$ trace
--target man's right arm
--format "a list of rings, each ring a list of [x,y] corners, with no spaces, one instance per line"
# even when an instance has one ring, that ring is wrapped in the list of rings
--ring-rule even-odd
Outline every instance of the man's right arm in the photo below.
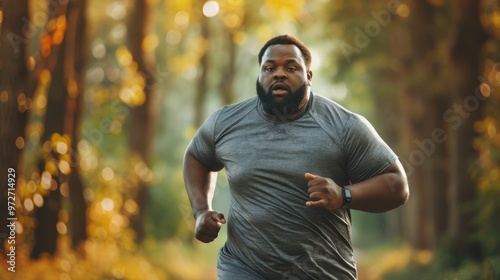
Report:
[[[217,236],[222,224],[227,223],[222,213],[213,210],[211,205],[214,194],[217,176],[217,172],[213,172],[209,170],[199,161],[192,155],[191,148],[191,144],[184,155],[183,170],[184,179],[187,192],[195,219],[195,237],[202,242],[208,243],[214,240]]]

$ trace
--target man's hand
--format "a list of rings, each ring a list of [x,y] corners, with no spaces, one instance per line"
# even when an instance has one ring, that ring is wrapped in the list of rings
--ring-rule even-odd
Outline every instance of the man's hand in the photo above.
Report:
[[[305,177],[308,181],[308,191],[310,200],[306,202],[306,206],[311,207],[321,207],[325,208],[329,210],[333,210],[337,209],[341,207],[343,203],[342,191],[341,187],[336,184],[332,179],[309,173],[305,173]]]
[[[208,210],[204,210],[197,213],[195,219],[196,217],[195,230],[195,235],[196,239],[205,243],[209,243],[213,241],[217,236],[222,224],[226,224],[226,220],[221,212]]]

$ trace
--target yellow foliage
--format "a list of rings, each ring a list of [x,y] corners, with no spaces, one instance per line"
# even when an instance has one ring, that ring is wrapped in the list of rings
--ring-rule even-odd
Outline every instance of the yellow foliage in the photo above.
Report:
[[[500,134],[498,131],[499,123],[495,113],[487,116],[480,121],[474,123],[474,129],[480,136],[474,140],[474,148],[479,152],[479,162],[481,170],[478,180],[478,186],[480,190],[485,191],[489,189],[495,189],[500,188],[500,166],[497,159],[500,146]],[[490,60],[486,60],[485,67],[485,71],[484,75],[490,83],[483,82],[480,86],[481,94],[491,102],[492,106],[499,100],[499,96],[493,93],[499,90],[497,81],[500,74],[499,68],[499,64]],[[500,25],[500,12],[496,11],[487,19],[491,20],[493,25]],[[495,108],[492,112],[497,112]]]
[[[52,38],[53,43],[57,45],[61,44],[64,38],[66,30],[66,17],[64,16],[59,16],[56,20],[55,29]]]
[[[198,279],[209,280],[216,280],[216,266],[214,261],[208,263],[205,255],[194,253],[185,249],[188,248],[186,244],[175,238],[163,244],[161,248],[162,251],[167,253],[170,257],[166,258],[164,263],[165,267],[173,277],[174,279],[189,280],[194,280]]]
[[[123,68],[123,74],[119,90],[118,91],[120,100],[129,106],[133,107],[143,105],[146,99],[146,96],[144,90],[145,84],[145,80],[141,73],[137,70],[137,64],[133,60],[132,55],[129,50],[125,47],[119,47],[116,52],[116,56],[118,60]],[[155,37],[152,37],[143,42],[143,48],[156,48]]]
[[[133,199],[137,183],[144,179],[150,179],[152,172],[138,156],[130,156],[128,162],[121,167],[127,172],[114,167],[114,178],[109,181],[98,175],[100,170],[111,167],[101,166],[96,170],[87,170],[83,175],[91,175],[92,184],[85,192],[88,208],[87,240],[78,248],[72,248],[68,227],[72,221],[69,210],[63,207],[59,213],[57,227],[59,233],[57,251],[54,257],[44,256],[37,260],[30,259],[29,254],[35,221],[29,214],[37,204],[35,196],[44,188],[40,185],[42,181],[50,189],[52,182],[51,174],[46,170],[41,174],[36,173],[19,185],[22,195],[18,196],[26,205],[18,207],[18,220],[21,227],[17,228],[16,267],[15,277],[8,271],[6,259],[0,256],[0,279],[24,279],[28,280],[63,279],[97,279],[169,279],[172,274],[178,279],[215,279],[215,265],[207,262],[205,256],[200,256],[184,248],[187,244],[161,246],[154,241],[147,242],[149,250],[155,250],[154,255],[147,251],[135,241],[135,233],[130,227],[129,218],[142,210]],[[88,142],[84,141],[78,145],[84,155],[94,154],[94,149]],[[54,135],[51,140],[55,143],[60,143],[64,137],[60,135]],[[28,203],[31,211],[25,211]],[[206,277],[207,272],[213,276]]]
[[[140,280],[144,279],[165,280],[169,278],[164,269],[153,264],[153,263],[144,252],[137,250],[131,250],[115,242],[89,240],[79,250],[72,250],[70,246],[70,240],[66,237],[60,237],[58,243],[58,251],[54,257],[43,256],[38,260],[30,260],[28,256],[28,248],[25,246],[19,246],[16,252],[16,272],[14,274],[6,270],[4,257],[0,257],[1,263],[0,279],[46,280],[61,279],[81,280],[106,279],[136,279]]]
[[[429,264],[434,256],[430,250],[416,250],[408,245],[403,245],[403,246],[393,249],[380,252],[371,253],[367,256],[362,256],[359,261],[358,264],[367,275],[369,275],[369,279],[374,280],[378,280],[383,279],[383,276],[389,272],[399,270],[404,268],[411,264],[422,266]]]
[[[139,106],[145,103],[146,96],[143,90],[143,86],[139,83],[143,81],[142,76],[136,76],[132,79],[127,82],[124,81],[124,85],[120,91],[120,99],[126,104],[132,107]]]
[[[264,42],[268,40],[268,39],[275,34],[272,33],[274,33],[273,29],[268,25],[262,25],[258,28],[257,32],[257,36],[260,42]]]
[[[224,1],[220,1],[220,5],[221,11],[223,15],[223,21],[226,27],[230,30],[234,31],[238,30],[243,22],[245,16],[244,1],[242,0],[226,0]]]
[[[0,255],[0,279],[46,280],[59,279],[77,280],[124,279],[136,279],[141,280],[145,279],[160,280],[175,279],[196,280],[200,279],[207,280],[216,280],[216,269],[214,251],[218,249],[218,245],[213,246],[204,244],[194,247],[188,243],[176,238],[160,243],[153,239],[147,239],[140,248],[134,241],[132,234],[127,230],[122,230],[118,235],[102,237],[91,236],[79,248],[72,249],[70,238],[64,234],[60,235],[58,241],[58,249],[54,257],[44,255],[36,261],[29,258],[29,245],[25,242],[16,247],[16,270],[15,275],[8,271],[5,258]],[[93,231],[94,227],[90,227],[88,231]],[[213,256],[207,259],[208,255]]]
[[[126,67],[130,66],[133,60],[132,55],[128,49],[128,48],[124,46],[120,46],[117,50],[116,53],[116,57],[118,61],[122,66]]]
[[[299,17],[304,9],[305,0],[296,1],[276,0],[267,0],[264,6],[271,10],[271,13],[277,16],[277,21],[284,20],[293,20]]]
[[[157,35],[153,34],[149,34],[143,39],[142,44],[142,48],[144,52],[149,53],[153,52],[157,47],[159,43],[159,41]]]
[[[195,67],[196,67],[202,54],[202,52],[206,51],[206,42],[203,40],[199,40],[198,43],[192,43],[195,44],[199,44],[197,51],[197,53],[193,52],[188,53],[179,55],[170,59],[169,62],[169,71],[175,74],[184,74]]]
[[[173,1],[164,1],[165,5],[163,11],[167,20],[164,22],[166,30],[170,30],[175,29],[182,30],[188,27],[185,23],[179,25],[179,22],[180,19],[178,15],[189,21],[189,19],[194,17],[193,12],[193,0],[177,0]]]
[[[233,40],[236,45],[242,45],[246,42],[248,38],[247,34],[243,31],[239,31],[235,33],[233,37]]]
[[[35,90],[33,99],[34,101],[33,114],[38,115],[44,115],[46,110],[48,89],[49,89],[51,82],[51,72],[46,68],[41,71],[38,82],[37,87]]]

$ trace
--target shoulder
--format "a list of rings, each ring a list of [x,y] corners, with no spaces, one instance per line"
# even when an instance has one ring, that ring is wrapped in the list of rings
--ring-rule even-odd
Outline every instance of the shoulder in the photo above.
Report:
[[[313,102],[311,108],[311,115],[320,126],[334,139],[338,139],[338,141],[342,141],[342,139],[350,139],[354,135],[358,135],[368,133],[376,134],[373,127],[365,117],[357,113],[350,111],[339,104],[320,95],[313,95]]]
[[[229,105],[227,105],[220,109],[221,118],[222,117],[228,117],[235,116],[244,115],[248,114],[248,112],[254,109],[257,105],[257,96],[256,96],[249,98],[240,102]]]
[[[343,127],[349,122],[355,119],[359,119],[363,117],[356,113],[352,112],[336,102],[320,95],[314,93],[313,97],[313,101],[311,107],[311,115],[319,122],[323,122],[327,125],[334,125],[338,127]]]
[[[244,115],[256,107],[257,103],[257,97],[252,97],[237,103],[232,104],[223,106],[219,108],[208,116],[207,119],[217,120],[234,117],[240,115]]]
[[[336,112],[336,114],[344,115],[349,116],[355,114],[338,103],[321,95],[317,94],[313,94],[313,99],[312,108],[316,110],[319,113]]]
[[[212,127],[216,131],[222,130],[244,118],[249,114],[256,108],[257,104],[257,97],[253,97],[243,101],[222,107],[210,114],[206,120],[205,123]]]
[[[323,118],[334,118],[340,121],[345,128],[362,127],[363,129],[367,127],[370,128],[372,127],[370,122],[362,115],[358,113],[350,111],[341,105],[337,103],[322,96],[316,95],[313,97],[318,101],[316,105],[316,114],[323,116]]]

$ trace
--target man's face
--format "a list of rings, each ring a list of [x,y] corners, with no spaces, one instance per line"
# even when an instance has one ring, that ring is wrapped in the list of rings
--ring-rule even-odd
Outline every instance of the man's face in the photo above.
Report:
[[[300,50],[294,45],[271,45],[266,51],[263,56],[260,68],[260,72],[257,83],[257,93],[264,107],[266,113],[274,115],[292,115],[299,111],[302,107],[306,105],[309,99],[309,89],[311,84],[312,72],[308,70]]]

